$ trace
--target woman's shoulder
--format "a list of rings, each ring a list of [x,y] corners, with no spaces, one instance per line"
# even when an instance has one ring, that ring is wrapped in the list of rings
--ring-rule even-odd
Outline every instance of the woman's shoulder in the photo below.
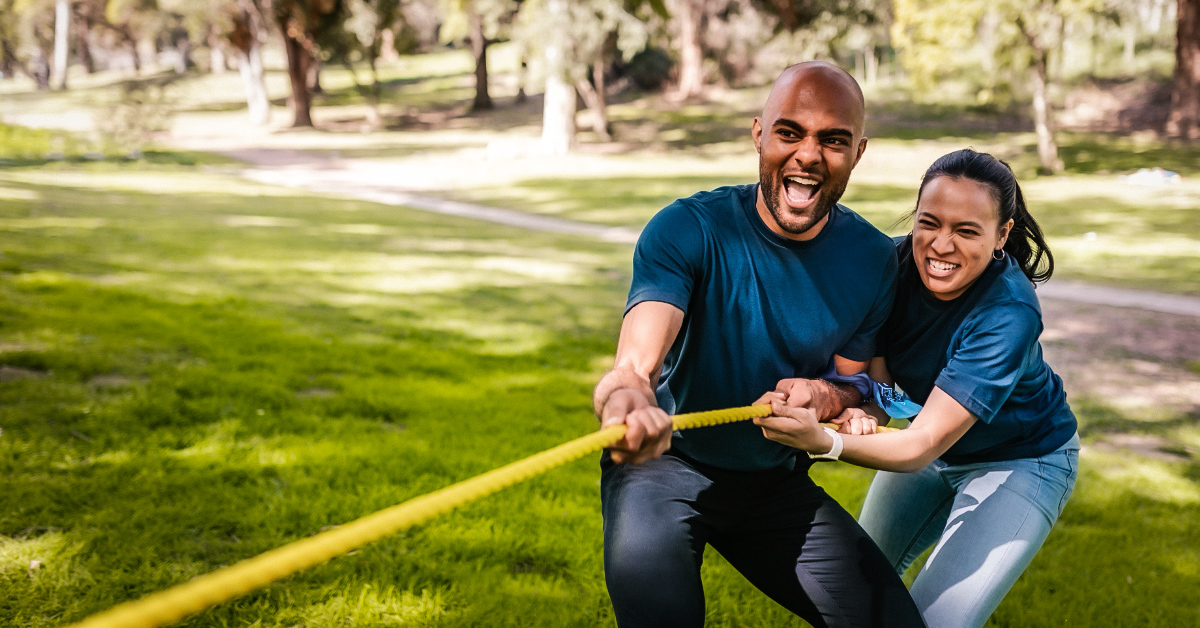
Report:
[[[1015,263],[1011,263],[995,280],[977,302],[968,315],[963,329],[977,332],[991,330],[1003,333],[1013,338],[1028,336],[1035,340],[1042,331],[1042,314],[1039,302],[1032,283]]]
[[[1009,255],[1001,262],[1005,265],[999,274],[978,301],[975,310],[979,311],[1001,305],[1012,306],[1024,306],[1033,311],[1040,319],[1041,313],[1040,303],[1036,293],[1034,284],[1023,272],[1020,267]]]

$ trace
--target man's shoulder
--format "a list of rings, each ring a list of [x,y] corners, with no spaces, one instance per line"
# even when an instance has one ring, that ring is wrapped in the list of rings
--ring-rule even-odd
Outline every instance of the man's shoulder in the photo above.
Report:
[[[897,241],[884,233],[860,215],[844,205],[838,203],[832,211],[839,213],[831,223],[832,229],[833,243],[840,248],[847,244],[851,247],[848,252],[860,254],[868,251],[882,255],[894,255],[897,247]]]
[[[648,228],[669,230],[699,228],[705,231],[710,231],[728,223],[737,214],[736,209],[744,202],[747,195],[752,195],[754,186],[750,185],[726,186],[711,190],[698,192],[688,197],[678,199],[657,212],[650,222]]]
[[[701,215],[725,215],[730,206],[740,206],[748,195],[753,195],[755,184],[746,184],[744,185],[723,186],[710,190],[698,192],[688,197],[678,199],[662,210],[663,212],[672,211],[686,211]]]

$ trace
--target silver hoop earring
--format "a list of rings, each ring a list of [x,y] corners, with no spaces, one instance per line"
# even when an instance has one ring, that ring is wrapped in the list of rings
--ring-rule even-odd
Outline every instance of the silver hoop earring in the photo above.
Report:
[[[1004,249],[995,249],[992,254],[992,258],[997,261],[1002,261],[1006,255]]]

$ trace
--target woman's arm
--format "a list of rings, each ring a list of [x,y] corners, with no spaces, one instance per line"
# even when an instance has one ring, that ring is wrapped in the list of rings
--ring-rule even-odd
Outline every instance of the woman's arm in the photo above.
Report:
[[[842,434],[844,446],[840,459],[860,466],[898,472],[913,472],[924,468],[950,448],[978,419],[951,397],[936,386],[928,397],[923,409],[910,427],[896,432],[862,435]],[[768,439],[809,452],[819,454],[831,451],[833,438],[818,424],[816,415],[807,409],[790,407],[779,401],[772,401],[773,416],[753,420]]]

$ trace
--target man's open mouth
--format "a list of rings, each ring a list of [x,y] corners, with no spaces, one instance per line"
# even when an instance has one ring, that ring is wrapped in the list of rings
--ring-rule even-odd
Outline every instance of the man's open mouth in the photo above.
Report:
[[[810,203],[815,196],[821,185],[819,181],[811,178],[800,176],[788,176],[784,178],[785,193],[789,205],[795,207],[802,207]]]

